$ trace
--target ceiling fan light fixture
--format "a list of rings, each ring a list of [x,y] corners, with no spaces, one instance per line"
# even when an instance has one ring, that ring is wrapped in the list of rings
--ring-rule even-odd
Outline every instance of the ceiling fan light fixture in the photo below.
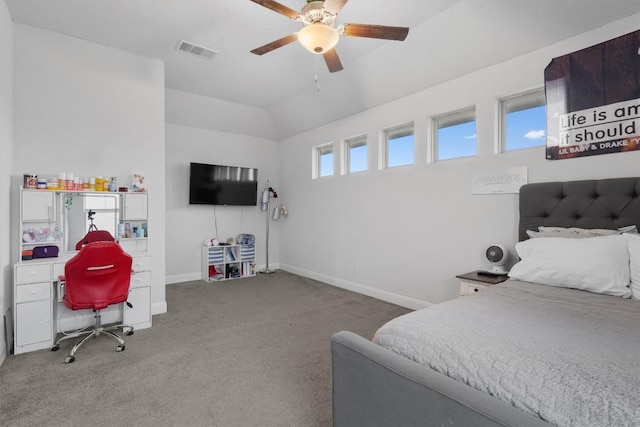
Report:
[[[339,39],[339,35],[338,31],[330,26],[320,22],[316,22],[305,27],[298,32],[298,40],[302,46],[311,52],[317,54],[323,54],[333,48],[337,43]]]

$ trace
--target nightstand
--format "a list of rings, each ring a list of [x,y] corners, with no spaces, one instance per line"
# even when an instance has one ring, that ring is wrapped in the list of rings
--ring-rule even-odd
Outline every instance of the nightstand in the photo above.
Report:
[[[474,271],[459,275],[455,277],[460,279],[460,295],[464,296],[473,294],[492,285],[503,282],[508,279],[508,275],[496,275],[482,271]]]

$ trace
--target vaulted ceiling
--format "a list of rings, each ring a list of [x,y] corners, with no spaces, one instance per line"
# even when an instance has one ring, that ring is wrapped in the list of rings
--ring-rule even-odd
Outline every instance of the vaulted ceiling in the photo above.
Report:
[[[164,61],[167,88],[265,109],[275,129],[274,137],[281,139],[412,93],[499,62],[515,57],[640,12],[640,0],[350,0],[337,16],[337,24],[350,23],[373,24],[410,27],[409,36],[402,42],[342,36],[336,48],[344,67],[344,71],[329,73],[322,57],[309,52],[296,42],[261,56],[253,55],[250,50],[299,30],[302,24],[248,0],[5,0],[15,21]],[[218,52],[210,59],[204,59],[175,49],[181,39]],[[301,10],[306,0],[280,0],[281,4],[295,10]]]

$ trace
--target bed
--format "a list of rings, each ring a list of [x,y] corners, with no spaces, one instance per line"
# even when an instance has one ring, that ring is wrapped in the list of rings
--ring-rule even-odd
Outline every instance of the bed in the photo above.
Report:
[[[331,339],[333,371],[333,426],[600,426],[640,426],[640,300],[640,235],[628,233],[630,226],[640,227],[640,178],[608,179],[528,184],[521,188],[518,254],[522,260],[511,270],[510,279],[472,296],[462,297],[399,317],[382,326],[371,341],[347,331],[338,332]]]

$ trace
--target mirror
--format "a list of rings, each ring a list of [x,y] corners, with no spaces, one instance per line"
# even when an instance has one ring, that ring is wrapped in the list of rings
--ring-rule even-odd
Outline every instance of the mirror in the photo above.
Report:
[[[106,193],[102,194],[90,193],[85,194],[81,193],[60,193],[61,201],[63,223],[64,241],[64,248],[66,252],[71,252],[75,251],[76,243],[81,240],[90,229],[106,230],[115,237],[117,234],[117,226],[120,216],[120,195],[116,193]]]

